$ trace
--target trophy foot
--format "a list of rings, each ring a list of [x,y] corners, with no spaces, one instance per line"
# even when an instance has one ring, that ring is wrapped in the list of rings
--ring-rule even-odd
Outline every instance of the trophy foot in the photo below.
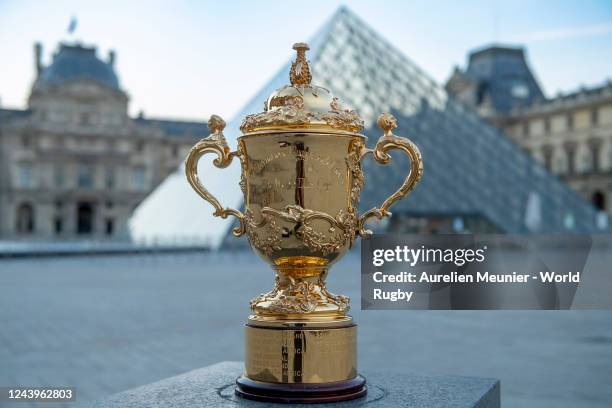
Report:
[[[362,397],[367,394],[366,379],[360,375],[350,380],[319,384],[287,384],[269,383],[254,381],[244,376],[239,377],[236,382],[235,394],[240,397],[252,400],[274,403],[327,403],[345,401]]]
[[[261,295],[251,301],[250,305],[253,312],[259,315],[302,315],[302,317],[323,316],[338,316],[345,315],[349,309],[349,298],[342,295],[335,295],[329,292],[320,276],[297,278],[280,274],[276,278],[276,284],[272,291]]]
[[[250,305],[252,310],[258,315],[276,316],[299,315],[303,318],[307,318],[319,316],[345,316],[349,309],[349,297],[331,294],[326,288],[325,279],[328,269],[328,260],[322,258],[309,256],[280,257],[274,261],[276,272],[275,286],[270,292],[260,295],[251,301]]]

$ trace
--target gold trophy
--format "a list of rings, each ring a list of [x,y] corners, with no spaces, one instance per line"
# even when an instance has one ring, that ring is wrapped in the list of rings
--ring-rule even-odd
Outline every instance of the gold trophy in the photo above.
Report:
[[[408,139],[393,135],[397,120],[390,114],[379,115],[378,124],[384,132],[373,150],[366,147],[366,136],[360,135],[364,123],[355,111],[344,108],[328,89],[311,84],[311,71],[305,54],[309,47],[304,42],[293,45],[298,54],[290,69],[290,84],[277,90],[266,100],[263,112],[247,116],[243,121],[236,151],[231,151],[222,133],[226,122],[214,114],[207,123],[212,134],[192,147],[185,164],[188,181],[198,194],[215,207],[214,215],[224,218],[235,216],[240,224],[232,231],[236,237],[246,233],[253,250],[273,267],[276,273],[274,289],[250,301],[252,313],[248,318],[245,329],[245,368],[243,376],[237,379],[236,394],[241,397],[272,402],[331,402],[357,398],[366,395],[366,380],[357,373],[356,325],[348,314],[349,297],[329,293],[325,281],[330,267],[350,249],[357,235],[365,237],[371,233],[364,225],[368,219],[390,216],[389,207],[413,189],[424,172],[419,149]],[[409,156],[411,169],[401,187],[378,208],[374,208],[359,216],[357,208],[364,181],[361,159],[370,152],[380,164],[390,163],[390,149],[398,149]],[[244,212],[224,207],[203,185],[197,175],[197,161],[206,153],[216,153],[215,166],[225,169],[236,156],[241,162],[240,186],[244,196]]]

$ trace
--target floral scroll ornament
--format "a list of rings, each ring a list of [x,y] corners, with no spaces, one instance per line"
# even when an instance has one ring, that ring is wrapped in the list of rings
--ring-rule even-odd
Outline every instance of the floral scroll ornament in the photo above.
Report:
[[[280,242],[282,230],[275,219],[291,222],[298,226],[295,232],[297,237],[302,240],[307,248],[314,252],[319,252],[325,256],[338,250],[354,240],[357,223],[357,217],[354,211],[346,211],[340,210],[335,217],[323,212],[305,209],[297,205],[288,205],[282,210],[278,210],[265,206],[261,211],[262,218],[259,222],[255,222],[250,211],[245,214],[246,228],[252,244],[259,250],[268,255],[280,249]],[[322,220],[328,223],[330,227],[325,231],[318,231],[311,223],[316,220]]]
[[[250,308],[255,311],[263,304],[266,311],[281,314],[310,313],[314,311],[319,303],[324,303],[336,305],[339,312],[344,313],[348,311],[350,301],[348,297],[343,295],[336,295],[329,292],[326,287],[323,279],[320,275],[316,281],[308,281],[300,280],[287,276],[281,277],[277,275],[275,281],[275,286],[270,292],[261,294],[250,301]]]

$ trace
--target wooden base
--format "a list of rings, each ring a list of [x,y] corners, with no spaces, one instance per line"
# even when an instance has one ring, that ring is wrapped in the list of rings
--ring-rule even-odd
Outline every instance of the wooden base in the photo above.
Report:
[[[286,384],[261,382],[252,380],[243,376],[239,377],[236,382],[235,394],[240,397],[253,400],[275,403],[324,403],[344,401],[359,398],[365,396],[367,392],[366,381],[364,377],[360,375],[352,379],[330,383],[294,383]]]

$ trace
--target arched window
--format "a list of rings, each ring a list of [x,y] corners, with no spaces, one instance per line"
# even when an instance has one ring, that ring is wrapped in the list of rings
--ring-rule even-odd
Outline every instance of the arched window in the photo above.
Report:
[[[591,171],[595,172],[599,172],[601,169],[600,161],[601,149],[601,141],[598,139],[593,139],[589,144],[591,164]]]
[[[77,205],[77,218],[76,216],[77,232],[79,234],[89,234],[93,233],[94,229],[94,209],[92,204],[85,202],[79,202]]]
[[[576,171],[576,147],[577,147],[575,143],[567,143],[564,145],[566,156],[567,174],[570,175],[574,175]]]
[[[551,118],[547,117],[545,118],[544,119],[544,131],[546,135],[550,134],[551,128],[550,123],[550,119]]]
[[[16,232],[20,234],[30,234],[34,232],[35,225],[34,222],[34,210],[32,205],[28,203],[23,203],[17,207],[16,216]]]
[[[524,137],[528,137],[530,134],[530,124],[526,119],[522,124],[522,132]]]
[[[592,165],[591,156],[588,152],[584,152],[580,157],[578,165],[578,171],[581,173],[589,173],[593,171]]]
[[[483,82],[478,85],[478,86],[476,94],[476,105],[479,106],[485,102],[486,95],[488,90],[487,88],[487,84]]]
[[[554,162],[554,172],[560,175],[565,175],[567,172],[567,165],[564,156],[558,156]]]
[[[542,147],[542,154],[544,167],[550,172],[554,171],[553,170],[553,147],[549,145],[545,145],[543,146]]]
[[[115,176],[115,168],[110,166],[106,168],[105,173],[105,187],[108,189],[113,189],[115,186],[116,177]]]
[[[77,168],[77,186],[81,188],[92,188],[94,184],[94,174],[93,176],[94,171],[92,166],[84,164],[80,164]]]
[[[593,193],[592,198],[592,203],[597,209],[601,211],[605,211],[606,209],[606,201],[604,193],[601,191],[597,190]]]
[[[597,126],[599,123],[599,113],[598,108],[594,108],[591,112],[591,125],[593,126]]]
[[[566,126],[568,130],[573,130],[574,128],[574,119],[572,111],[566,114]]]

